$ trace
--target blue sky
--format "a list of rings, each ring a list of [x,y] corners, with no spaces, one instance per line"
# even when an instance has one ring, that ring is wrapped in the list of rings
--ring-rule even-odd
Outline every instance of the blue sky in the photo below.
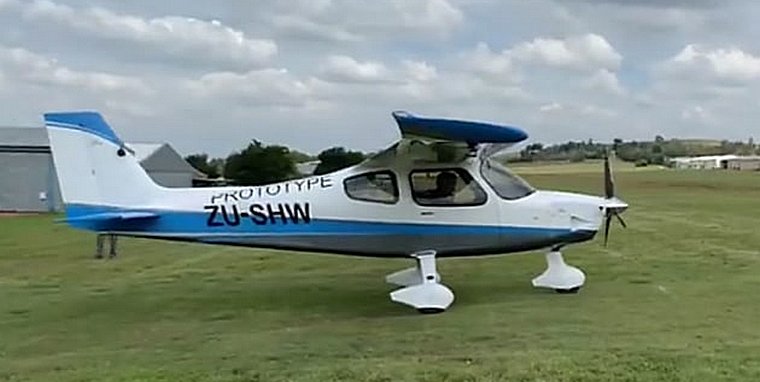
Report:
[[[681,0],[394,0],[380,1],[324,0],[226,1],[0,0],[0,125],[39,125],[41,113],[51,110],[100,110],[127,141],[168,141],[184,153],[204,151],[223,156],[254,139],[283,144],[314,153],[334,145],[374,151],[390,144],[399,136],[389,113],[399,108],[426,115],[487,120],[524,127],[535,141],[650,139],[657,134],[671,137],[745,139],[757,134],[760,102],[760,7],[757,1]]]

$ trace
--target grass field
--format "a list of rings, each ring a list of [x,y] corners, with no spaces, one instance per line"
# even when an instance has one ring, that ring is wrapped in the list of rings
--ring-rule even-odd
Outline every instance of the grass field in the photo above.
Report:
[[[569,163],[565,161],[551,162],[520,162],[508,164],[508,167],[523,175],[556,174],[572,173],[576,174],[581,173],[588,173],[599,174],[603,165],[603,160],[586,160],[586,161],[575,163]],[[663,167],[655,165],[643,167],[635,167],[633,163],[613,160],[613,166],[615,173],[624,172],[633,172],[656,171],[663,170]]]
[[[620,196],[633,205],[625,217],[631,227],[625,231],[616,226],[607,250],[597,241],[569,248],[565,253],[567,261],[585,270],[589,280],[579,295],[560,295],[531,288],[530,279],[545,268],[541,253],[465,260],[452,259],[439,262],[444,281],[455,291],[458,299],[447,313],[426,317],[389,301],[383,275],[409,265],[405,261],[310,255],[123,239],[120,259],[109,261],[91,260],[95,237],[52,224],[52,217],[8,217],[0,219],[0,381],[504,381],[669,381],[760,380],[760,174],[708,172],[621,171],[616,174]],[[600,193],[600,173],[557,171],[562,174],[533,174],[527,178],[539,187]]]

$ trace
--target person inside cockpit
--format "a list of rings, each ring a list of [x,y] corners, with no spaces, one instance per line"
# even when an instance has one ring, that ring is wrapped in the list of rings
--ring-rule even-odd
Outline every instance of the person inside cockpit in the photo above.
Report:
[[[437,175],[436,180],[436,187],[433,189],[423,191],[416,193],[416,198],[432,204],[449,204],[453,203],[458,177],[454,172],[448,171],[444,171]]]

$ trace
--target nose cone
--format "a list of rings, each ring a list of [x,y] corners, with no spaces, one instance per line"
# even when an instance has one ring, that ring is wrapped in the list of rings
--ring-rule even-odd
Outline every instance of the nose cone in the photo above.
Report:
[[[628,209],[629,205],[622,200],[616,197],[613,197],[608,199],[604,199],[603,209],[605,210],[618,212],[619,213],[623,212]]]
[[[579,194],[558,192],[551,192],[546,194],[552,200],[551,204],[562,217],[569,218],[570,229],[574,231],[598,231],[604,222],[607,211],[623,212],[628,208],[628,204],[620,199],[615,197],[608,199],[595,196]]]

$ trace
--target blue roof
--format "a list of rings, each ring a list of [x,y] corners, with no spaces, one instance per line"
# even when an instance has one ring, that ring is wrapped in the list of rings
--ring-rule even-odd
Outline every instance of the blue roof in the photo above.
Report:
[[[526,132],[518,128],[504,125],[500,125],[484,122],[421,117],[402,111],[395,111],[393,116],[404,136],[413,136],[454,141],[465,142],[472,144],[483,143],[517,143],[525,140],[529,137]]]

